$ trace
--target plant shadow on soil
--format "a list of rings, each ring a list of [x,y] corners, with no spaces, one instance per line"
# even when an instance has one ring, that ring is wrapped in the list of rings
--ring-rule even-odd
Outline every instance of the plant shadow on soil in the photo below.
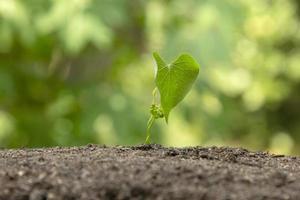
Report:
[[[300,158],[296,157],[280,155],[273,155],[266,152],[252,152],[241,148],[211,147],[168,148],[153,144],[126,147],[122,146],[111,147],[94,145],[89,145],[81,147],[62,147],[31,149],[0,150],[0,200],[62,200],[131,199],[213,199],[217,200],[234,199],[300,199]]]

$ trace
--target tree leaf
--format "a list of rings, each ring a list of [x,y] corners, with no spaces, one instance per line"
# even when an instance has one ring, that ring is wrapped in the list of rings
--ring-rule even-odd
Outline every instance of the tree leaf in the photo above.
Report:
[[[183,54],[178,57],[175,61],[167,65],[159,55],[156,51],[153,55],[157,65],[156,73],[155,82],[160,94],[161,101],[161,105],[164,112],[166,122],[168,122],[169,112],[184,98],[191,88],[197,77],[199,72],[199,67],[198,63],[194,59],[194,58],[187,54]]]

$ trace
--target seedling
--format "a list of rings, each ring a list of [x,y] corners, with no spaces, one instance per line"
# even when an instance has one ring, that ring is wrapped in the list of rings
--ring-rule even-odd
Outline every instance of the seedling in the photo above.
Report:
[[[187,94],[191,88],[197,77],[199,72],[199,65],[191,55],[185,54],[180,55],[175,61],[170,64],[166,64],[156,51],[153,55],[157,65],[155,69],[155,82],[156,86],[153,92],[153,99],[152,104],[150,108],[150,117],[147,124],[147,133],[145,143],[150,145],[151,128],[155,120],[160,118],[164,118],[167,123],[171,111],[178,103],[182,101]],[[159,97],[157,96],[157,92],[159,92]]]

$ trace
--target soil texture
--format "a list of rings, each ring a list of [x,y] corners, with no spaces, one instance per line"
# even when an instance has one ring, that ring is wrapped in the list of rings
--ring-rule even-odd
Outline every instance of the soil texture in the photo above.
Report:
[[[266,200],[270,199],[283,200],[300,200],[300,157],[273,155],[266,152],[253,152],[239,148],[215,147],[205,148],[201,147],[179,148],[168,148],[157,145],[144,145],[129,147],[111,147],[92,145],[87,146],[64,148],[60,147],[35,149],[0,150],[0,200],[96,200],[100,199],[123,200],[137,200],[152,199],[163,200],[167,199],[174,200],[180,199],[189,200],[249,200]]]

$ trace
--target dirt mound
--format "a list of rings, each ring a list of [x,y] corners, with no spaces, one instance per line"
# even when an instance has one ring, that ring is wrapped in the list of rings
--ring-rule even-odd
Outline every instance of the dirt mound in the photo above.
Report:
[[[145,145],[130,147],[110,147],[89,145],[84,147],[6,150],[0,150],[0,200],[69,200],[124,199],[173,199],[185,199],[192,200],[207,199],[220,200],[239,199],[244,200],[251,199],[300,199],[300,158],[268,154],[264,152],[250,152],[244,149],[232,148],[219,148],[215,147],[207,148],[198,147],[188,148],[165,148],[158,145]]]

